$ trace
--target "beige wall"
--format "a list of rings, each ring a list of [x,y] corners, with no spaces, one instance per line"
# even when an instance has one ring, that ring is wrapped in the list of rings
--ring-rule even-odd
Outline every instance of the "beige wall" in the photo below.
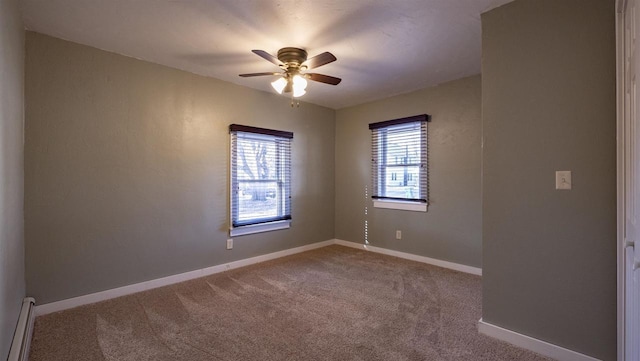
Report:
[[[372,245],[477,267],[481,267],[481,187],[480,183],[481,149],[480,141],[481,137],[481,76],[473,76],[434,87],[358,106],[339,110],[336,119],[336,211],[335,216],[336,238],[359,243],[364,243],[364,221],[368,223],[368,240]],[[427,213],[373,208],[371,200],[365,198],[365,189],[371,186],[371,136],[368,127],[369,123],[427,113],[433,117],[428,126],[429,136],[429,193],[430,205]],[[395,230],[402,230],[402,240],[395,240]]]
[[[24,98],[24,32],[17,0],[0,0],[0,181],[0,348],[0,360],[6,360],[16,325],[21,303],[25,295],[23,213],[23,134],[24,114],[23,110]]]
[[[334,132],[335,114],[333,110],[305,103],[292,109],[287,98],[234,85],[34,33],[27,32],[26,69],[25,225],[27,290],[41,304],[334,238]],[[228,225],[228,173],[229,143],[228,126],[231,122],[294,132],[293,153],[293,221],[291,229],[235,238],[233,251],[225,250]]]
[[[590,0],[517,0],[482,16],[483,36],[482,94],[483,122],[483,319],[488,322],[604,360],[616,360],[616,145],[614,1]],[[555,174],[556,170],[572,170],[573,191],[555,191]]]

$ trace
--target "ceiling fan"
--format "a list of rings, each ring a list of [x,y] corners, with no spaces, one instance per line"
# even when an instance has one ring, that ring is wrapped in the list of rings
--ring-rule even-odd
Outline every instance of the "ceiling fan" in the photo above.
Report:
[[[279,50],[276,57],[262,50],[252,50],[252,52],[278,66],[284,71],[282,72],[268,72],[241,74],[239,76],[244,77],[267,76],[281,76],[270,84],[279,94],[292,92],[292,97],[300,97],[306,93],[307,79],[332,85],[337,85],[341,82],[340,78],[330,76],[316,73],[306,73],[305,71],[322,66],[337,60],[335,56],[329,52],[325,52],[311,58],[307,59],[307,52],[303,49],[292,47],[286,47]]]

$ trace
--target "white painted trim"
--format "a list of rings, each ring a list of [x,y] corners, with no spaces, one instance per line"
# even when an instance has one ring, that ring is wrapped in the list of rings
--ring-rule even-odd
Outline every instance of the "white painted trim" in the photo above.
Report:
[[[625,355],[626,323],[625,317],[626,313],[625,306],[626,295],[624,233],[625,217],[625,160],[625,121],[624,117],[625,99],[625,83],[626,79],[625,64],[625,19],[627,0],[617,0],[616,5],[616,84],[617,90],[616,95],[617,99],[616,125],[617,129],[616,133],[617,189],[616,196],[617,202],[617,244],[616,248],[617,252],[617,360],[622,361],[626,359]]]
[[[393,200],[385,199],[373,199],[373,208],[398,209],[402,211],[425,212],[427,211],[427,203],[422,202],[402,201]]]
[[[401,210],[423,212],[427,212],[427,203],[422,202],[404,201],[375,199],[377,200],[373,200],[373,204],[374,208],[392,209]]]
[[[231,237],[233,237],[252,234],[265,232],[286,229],[290,228],[291,220],[284,220],[280,221],[277,221],[259,224],[242,226],[234,228],[231,228],[229,232]]]
[[[117,288],[54,302],[35,306],[36,315],[43,315],[131,294],[194,279],[229,270],[263,262],[335,244],[415,261],[476,275],[482,275],[482,269],[455,263],[383,248],[336,239],[332,239],[303,246],[263,255],[197,270]],[[599,361],[599,360],[586,355],[496,326],[485,322],[481,319],[478,323],[478,331],[486,335],[561,361]]]
[[[482,276],[482,268],[474,267],[427,257],[412,254],[369,245],[362,244],[336,239],[334,244],[355,248],[371,251],[377,253],[388,255],[401,258],[419,262],[467,273]]]
[[[335,240],[328,240],[290,249],[236,261],[170,276],[112,289],[72,298],[36,306],[35,310],[37,315],[43,315],[76,307],[148,290],[177,283],[194,279],[218,273],[229,270],[275,259],[311,250],[335,244]]]
[[[275,259],[327,246],[335,244],[355,248],[362,249],[378,253],[415,261],[476,275],[482,275],[482,270],[478,268],[440,260],[368,245],[368,246],[337,239],[332,239],[303,246],[223,264],[152,280],[116,288],[36,306],[35,311],[38,316],[73,308],[80,306],[103,301],[168,285],[203,277],[229,270]]]
[[[478,322],[478,329],[479,333],[504,341],[511,344],[537,353],[541,355],[549,357],[559,361],[600,361],[600,360],[547,342],[528,336],[500,327],[486,322],[481,319]]]

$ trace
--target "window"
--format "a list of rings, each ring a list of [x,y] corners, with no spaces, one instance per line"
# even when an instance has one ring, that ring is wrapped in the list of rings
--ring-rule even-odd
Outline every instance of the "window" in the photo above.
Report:
[[[427,141],[427,123],[431,118],[427,114],[369,124],[372,134],[372,175],[374,207],[421,211],[425,211],[428,203],[428,164]]]
[[[232,226],[229,235],[234,236],[286,228],[289,228],[291,217],[291,145],[294,133],[232,124],[230,128],[231,140],[231,215]]]

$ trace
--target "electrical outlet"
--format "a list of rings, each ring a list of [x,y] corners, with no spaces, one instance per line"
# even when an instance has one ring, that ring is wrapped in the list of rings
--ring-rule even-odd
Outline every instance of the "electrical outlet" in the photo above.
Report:
[[[402,238],[402,234],[401,230],[396,230],[396,239],[399,240]]]
[[[233,239],[227,239],[226,248],[228,250],[234,249],[233,248]]]

